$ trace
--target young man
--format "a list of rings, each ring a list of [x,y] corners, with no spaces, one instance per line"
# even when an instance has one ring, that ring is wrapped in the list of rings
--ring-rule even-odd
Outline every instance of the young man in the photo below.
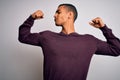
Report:
[[[108,55],[112,56],[116,56],[120,55],[120,40],[116,37],[115,37],[110,29],[103,23],[102,19],[98,17],[92,20],[89,24],[99,29],[103,32],[103,34],[107,40],[106,42],[98,39],[93,36],[89,35],[81,35],[75,32],[74,25],[74,23],[77,17],[77,11],[75,7],[73,5],[69,4],[63,4],[59,5],[57,10],[54,16],[54,18],[56,26],[61,26],[62,28],[61,32],[60,33],[56,33],[51,31],[45,31],[38,33],[30,33],[31,27],[33,26],[34,20],[38,19],[42,19],[44,14],[43,13],[43,12],[39,10],[34,13],[20,26],[19,31],[19,41],[23,43],[39,46],[42,48],[44,56],[44,80],[86,80],[87,75],[90,62],[93,55],[94,54]]]

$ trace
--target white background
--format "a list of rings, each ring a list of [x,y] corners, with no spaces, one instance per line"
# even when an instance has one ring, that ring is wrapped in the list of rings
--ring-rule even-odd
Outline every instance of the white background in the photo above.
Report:
[[[120,38],[120,21],[120,1],[118,0],[47,0],[8,0],[10,1],[5,0],[1,0],[0,3],[0,80],[43,80],[43,58],[42,49],[39,47],[23,44],[18,41],[18,29],[21,24],[28,18],[30,14],[39,9],[43,11],[45,15],[43,20],[39,20],[35,21],[34,27],[32,28],[32,32],[37,32],[47,30],[51,30],[56,32],[60,32],[61,28],[54,25],[54,19],[53,17],[56,10],[59,4],[64,3],[70,3],[76,6],[77,9],[79,14],[77,21],[75,22],[75,26],[76,32],[80,33],[81,34],[91,34],[98,38],[102,40],[106,40],[105,39],[100,30],[92,27],[87,23],[92,19],[96,17],[101,17],[106,24],[112,29],[114,34],[119,38]],[[99,55],[94,55],[92,59],[88,74],[87,80],[120,80],[120,57],[103,56]]]

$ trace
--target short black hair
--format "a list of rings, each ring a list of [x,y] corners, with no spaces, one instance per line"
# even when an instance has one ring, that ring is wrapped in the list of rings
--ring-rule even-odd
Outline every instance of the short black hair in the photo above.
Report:
[[[68,10],[68,11],[72,11],[74,15],[74,22],[77,18],[78,14],[77,10],[75,6],[71,4],[63,3],[65,4],[60,4],[59,7],[61,6],[65,6]]]

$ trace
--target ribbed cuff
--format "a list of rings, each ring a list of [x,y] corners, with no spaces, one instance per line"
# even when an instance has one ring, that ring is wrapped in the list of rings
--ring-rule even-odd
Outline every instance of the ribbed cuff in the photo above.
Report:
[[[28,18],[28,20],[33,21],[36,19],[32,17],[32,16],[31,14]]]

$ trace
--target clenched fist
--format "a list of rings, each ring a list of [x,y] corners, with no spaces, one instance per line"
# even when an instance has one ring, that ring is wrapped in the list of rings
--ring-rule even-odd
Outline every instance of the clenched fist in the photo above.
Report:
[[[93,19],[91,23],[90,21],[89,24],[97,28],[101,28],[105,26],[105,25],[100,17],[96,17],[98,18]]]
[[[38,10],[32,14],[32,17],[35,19],[42,19],[44,15],[42,11],[40,10]]]

